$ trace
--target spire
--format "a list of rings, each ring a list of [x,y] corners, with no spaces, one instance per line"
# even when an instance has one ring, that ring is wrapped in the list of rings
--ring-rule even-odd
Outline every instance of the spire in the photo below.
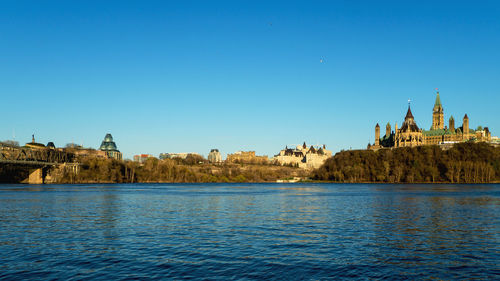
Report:
[[[414,119],[414,118],[411,111],[410,104],[408,106],[408,110],[406,115],[405,120],[410,119],[408,118]]]
[[[468,114],[465,114],[464,119],[469,119],[467,115]]]
[[[440,98],[439,91],[436,92],[436,97],[435,104],[433,108],[433,112],[436,113],[443,113],[443,109]]]
[[[450,116],[449,120],[454,120],[454,118],[451,114],[451,118]]]
[[[441,103],[440,98],[439,91],[437,91],[435,103],[434,107],[435,105],[435,107],[442,106]]]

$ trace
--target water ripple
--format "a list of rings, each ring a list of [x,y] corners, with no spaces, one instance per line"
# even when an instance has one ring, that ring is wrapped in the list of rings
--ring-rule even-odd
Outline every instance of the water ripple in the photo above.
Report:
[[[295,280],[382,279],[387,280],[416,279],[500,279],[500,185],[419,185],[315,184],[135,184],[131,185],[45,185],[34,188],[26,185],[0,185],[0,250],[3,254],[0,263],[0,280],[47,279],[66,280],[132,280],[184,279]]]

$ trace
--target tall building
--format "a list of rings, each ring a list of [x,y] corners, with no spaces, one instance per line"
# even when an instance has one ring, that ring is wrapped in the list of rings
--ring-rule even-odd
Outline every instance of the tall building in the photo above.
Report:
[[[444,112],[440,99],[439,92],[437,92],[436,97],[435,104],[433,108],[433,116],[432,125],[430,130],[435,130],[444,129]]]
[[[406,116],[400,130],[396,122],[394,131],[390,131],[390,123],[387,124],[385,136],[380,137],[380,129],[378,123],[375,127],[375,143],[367,145],[369,149],[379,149],[383,147],[411,147],[423,145],[433,145],[468,141],[485,142],[491,142],[491,134],[488,128],[479,126],[476,130],[469,128],[469,118],[466,113],[463,118],[463,122],[461,127],[456,128],[453,116],[449,117],[448,126],[444,126],[444,112],[439,93],[437,91],[435,102],[432,113],[432,124],[430,130],[422,130],[417,124],[412,113],[411,108],[409,103]]]
[[[112,135],[108,133],[105,137],[100,146],[99,150],[102,151],[106,152],[107,157],[110,158],[118,160],[122,160],[122,154],[117,148],[116,144],[113,140],[113,139]]]
[[[218,149],[211,149],[210,153],[208,155],[208,161],[211,163],[221,163],[222,161],[221,153],[220,153]]]

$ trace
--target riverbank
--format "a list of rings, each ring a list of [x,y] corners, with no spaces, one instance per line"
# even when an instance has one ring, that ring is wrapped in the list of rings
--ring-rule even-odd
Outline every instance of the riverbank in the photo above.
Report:
[[[152,158],[141,164],[129,161],[118,161],[110,159],[87,158],[82,160],[79,173],[75,174],[70,171],[65,171],[59,176],[54,178],[53,183],[191,183],[214,182],[276,182],[277,180],[296,177],[304,178],[309,174],[305,170],[294,167],[279,166],[275,165],[241,164],[211,164],[205,163],[188,165],[169,159],[161,160]]]
[[[86,183],[208,183],[241,182],[256,183],[287,182],[367,183],[500,183],[500,148],[483,143],[459,143],[447,150],[443,150],[437,146],[424,146],[393,149],[344,151],[339,152],[329,159],[317,170],[306,170],[294,167],[265,164],[241,164],[229,163],[211,164],[202,158],[198,161],[187,161],[168,159],[163,160],[151,158],[142,163],[99,158],[90,158],[77,159],[80,164],[77,172],[73,169],[67,169],[63,166],[49,171],[45,183],[75,183],[79,184]],[[29,171],[5,165],[0,168],[0,182],[9,183],[23,182],[29,175]]]
[[[500,147],[495,147],[485,143],[459,143],[447,150],[443,150],[437,146],[429,146],[409,147],[394,149],[383,149],[376,151],[367,150],[347,151],[340,152],[326,161],[324,165],[313,173],[311,177],[316,180],[336,182],[363,183],[491,183],[500,181]]]

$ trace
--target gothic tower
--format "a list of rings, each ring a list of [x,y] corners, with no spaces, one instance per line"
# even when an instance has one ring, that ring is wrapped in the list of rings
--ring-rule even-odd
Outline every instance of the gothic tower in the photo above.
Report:
[[[455,130],[455,124],[453,116],[452,115],[449,119],[449,131],[454,132]]]
[[[378,123],[377,122],[375,129],[375,146],[379,146],[380,144],[380,127]]]
[[[433,119],[432,123],[431,130],[442,129],[444,129],[444,117],[443,108],[441,104],[439,93],[439,91],[438,90],[436,97],[435,104],[433,108]]]
[[[386,126],[386,135],[384,136],[389,137],[391,134],[391,126],[389,122],[388,122]]]

